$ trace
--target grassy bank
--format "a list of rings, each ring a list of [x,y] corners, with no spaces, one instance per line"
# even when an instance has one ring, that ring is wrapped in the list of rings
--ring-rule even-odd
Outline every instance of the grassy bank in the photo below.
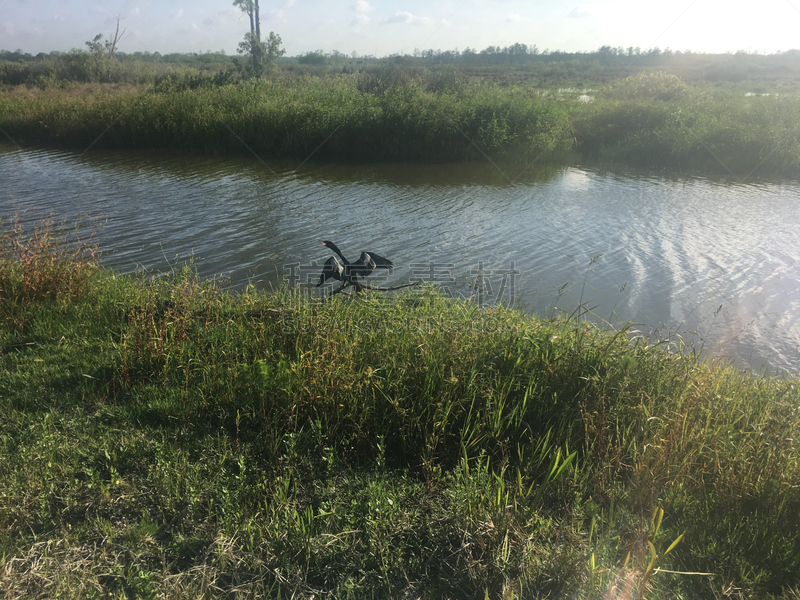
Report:
[[[40,93],[9,91],[0,96],[0,127],[18,146],[55,144],[81,148],[170,148],[211,152],[252,152],[264,158],[275,157],[430,161],[513,160],[526,163],[580,160],[603,164],[714,171],[741,177],[778,175],[796,177],[800,171],[800,97],[796,91],[747,96],[744,87],[689,86],[673,75],[644,73],[592,91],[593,102],[580,102],[576,91],[539,90],[522,85],[501,86],[465,76],[457,70],[397,69],[390,65],[382,70],[348,76],[323,78],[282,76],[270,81],[218,85],[212,76],[189,75],[162,80],[156,88],[116,88],[95,86],[95,94],[86,94],[84,85]]]
[[[119,277],[98,268],[88,247],[49,237],[47,226],[32,234],[6,227],[0,264],[0,546],[0,590],[4,597],[190,597],[228,595],[283,597],[388,598],[638,597],[665,598],[797,597],[800,575],[800,453],[794,440],[800,423],[798,380],[762,378],[674,353],[623,332],[603,331],[576,321],[541,321],[499,308],[486,310],[425,291],[393,297],[368,296],[313,305],[257,291],[225,295],[185,270],[158,282]]]

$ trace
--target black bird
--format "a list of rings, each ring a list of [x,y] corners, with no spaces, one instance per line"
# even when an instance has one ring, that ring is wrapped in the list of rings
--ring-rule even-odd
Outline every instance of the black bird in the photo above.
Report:
[[[322,241],[323,245],[335,252],[339,258],[332,257],[327,260],[323,267],[319,282],[316,287],[323,285],[327,279],[332,278],[342,282],[346,285],[351,284],[359,291],[363,287],[356,278],[363,278],[373,273],[376,268],[383,268],[392,269],[393,263],[389,260],[371,252],[362,252],[358,260],[352,263],[346,259],[337,246],[332,241]]]

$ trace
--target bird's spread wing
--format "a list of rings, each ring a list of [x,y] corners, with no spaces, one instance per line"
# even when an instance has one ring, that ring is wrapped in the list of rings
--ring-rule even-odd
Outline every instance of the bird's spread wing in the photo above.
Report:
[[[391,260],[382,257],[372,252],[362,252],[362,253],[358,261],[364,264],[368,264],[373,263],[375,268],[392,268],[393,264]]]
[[[327,279],[332,278],[339,280],[343,280],[343,267],[336,257],[330,257],[324,264],[317,287],[323,285]]]

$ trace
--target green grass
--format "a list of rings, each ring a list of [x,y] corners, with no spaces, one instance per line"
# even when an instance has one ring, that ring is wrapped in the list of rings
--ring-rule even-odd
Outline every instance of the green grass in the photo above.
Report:
[[[748,96],[742,87],[726,90],[708,86],[690,87],[674,76],[661,74],[645,74],[620,81],[606,89],[597,102],[586,104],[575,115],[574,124],[579,148],[583,155],[604,162],[648,167],[691,168],[698,171],[720,172],[741,178],[779,174],[796,177],[800,171],[800,96],[795,92]]]
[[[320,157],[423,160],[473,160],[505,156],[554,153],[568,149],[572,139],[565,106],[519,90],[504,90],[477,84],[467,93],[434,91],[448,82],[435,79],[425,85],[415,80],[383,90],[380,83],[353,76],[321,80],[295,78],[186,89],[168,84],[157,91],[77,98],[68,93],[31,99],[7,96],[0,99],[0,125],[19,145],[49,143],[86,147],[96,142],[99,147],[159,147],[244,152],[249,149],[265,157],[316,155]]]
[[[270,81],[232,83],[191,73],[162,80],[155,88],[132,87],[115,90],[100,85],[98,94],[86,95],[83,89],[0,94],[0,126],[19,146],[53,144],[82,148],[169,148],[210,152],[253,152],[264,158],[281,157],[369,160],[451,161],[589,162],[595,164],[680,169],[737,176],[797,176],[800,170],[800,97],[795,89],[773,94],[746,96],[747,86],[687,85],[672,74],[644,73],[597,88],[590,103],[577,101],[578,91],[561,92],[520,85],[502,86],[462,74],[459,70],[388,66],[347,76],[303,77],[285,74]]]
[[[767,597],[796,598],[800,580],[800,455],[795,440],[800,422],[800,396],[797,379],[760,377],[670,350],[667,340],[654,345],[626,330],[606,331],[576,320],[544,321],[508,310],[446,300],[430,290],[393,296],[335,297],[323,305],[307,304],[288,294],[224,293],[185,270],[157,282],[117,276],[97,267],[88,246],[51,236],[46,225],[32,235],[11,223],[3,236],[0,271],[0,591],[4,597],[244,597],[441,598],[698,598]]]

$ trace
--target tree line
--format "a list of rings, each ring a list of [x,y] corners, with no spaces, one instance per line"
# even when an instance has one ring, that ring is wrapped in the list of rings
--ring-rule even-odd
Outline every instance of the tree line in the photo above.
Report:
[[[734,60],[744,58],[769,61],[797,61],[800,57],[800,50],[792,50],[766,55],[753,52],[741,51],[724,55],[685,51],[675,51],[656,47],[647,49],[604,46],[592,51],[572,52],[545,49],[539,50],[537,46],[518,43],[507,47],[490,46],[479,51],[470,48],[447,50],[434,49],[416,50],[412,54],[379,56],[354,52],[348,54],[335,50],[328,52],[320,49],[285,58],[283,62],[296,62],[314,65],[333,64],[354,61],[368,62],[402,58],[430,64],[463,64],[494,65],[583,60],[612,62],[621,59],[642,63],[674,57],[712,57],[727,56]],[[233,64],[238,58],[222,49],[214,51],[178,53],[142,52],[131,52],[115,51],[114,56],[119,61],[131,61],[136,60],[148,63],[182,64],[190,66]],[[67,52],[61,51],[41,52],[34,54],[17,49],[13,51],[0,49],[0,61],[20,63],[48,60],[67,60],[78,55],[92,54],[92,50],[74,49]],[[280,46],[280,36],[270,32],[272,42],[261,42],[264,56],[270,61],[274,58],[277,63],[286,54]],[[249,41],[241,41],[245,54],[252,60]],[[95,44],[99,38],[87,43]],[[108,42],[101,37],[100,43]]]

